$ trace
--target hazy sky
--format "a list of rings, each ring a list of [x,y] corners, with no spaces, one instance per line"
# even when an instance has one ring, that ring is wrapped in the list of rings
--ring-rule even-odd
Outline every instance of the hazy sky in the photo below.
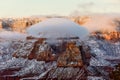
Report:
[[[0,17],[18,16],[23,16],[40,15],[50,15],[54,14],[61,15],[68,15],[72,14],[87,13],[120,13],[120,0],[0,0]]]

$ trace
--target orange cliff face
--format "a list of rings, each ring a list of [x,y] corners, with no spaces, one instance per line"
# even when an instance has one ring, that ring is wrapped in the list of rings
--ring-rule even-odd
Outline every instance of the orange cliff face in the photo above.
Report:
[[[17,18],[13,19],[1,19],[0,22],[0,29],[8,29],[9,27],[12,31],[23,32],[21,33],[25,32],[25,29],[30,26],[42,21],[43,20],[47,19],[45,18]]]
[[[85,24],[88,20],[89,22],[90,17],[89,19],[89,16],[80,16],[82,17],[78,17],[74,18],[74,22],[75,22],[81,25]]]
[[[101,32],[93,32],[92,35],[93,36],[97,37],[99,39],[103,39],[109,41],[115,42],[120,40],[120,32],[115,31],[107,32],[108,31],[104,32],[100,31]]]
[[[109,32],[111,33],[106,36],[103,37],[107,40],[119,41],[120,39],[120,32]]]
[[[0,21],[0,31],[2,28],[2,21]]]
[[[23,19],[18,20],[20,19],[16,20],[13,22],[11,27],[13,31],[21,32],[25,32],[25,30],[26,28],[39,22],[41,21],[36,19],[35,20]]]
[[[105,39],[110,40],[115,40],[115,39],[119,40],[120,38],[120,32],[111,32],[107,35],[103,37],[105,37]]]
[[[83,63],[81,53],[78,46],[76,46],[76,44],[72,42],[70,42],[66,44],[66,49],[60,56],[57,61],[58,64],[56,65],[60,67],[64,66],[69,67],[67,66],[79,67],[83,66]]]

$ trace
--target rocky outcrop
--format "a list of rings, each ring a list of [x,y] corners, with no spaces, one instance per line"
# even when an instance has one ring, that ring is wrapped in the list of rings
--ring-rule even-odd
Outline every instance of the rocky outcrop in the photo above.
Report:
[[[16,44],[16,46],[19,45],[17,50],[14,52],[13,57],[17,57],[16,58],[20,57],[27,58],[30,54],[33,48],[34,44],[34,42],[29,40],[27,41],[22,41],[17,43],[19,44]]]
[[[43,79],[52,79],[65,80],[86,80],[86,76],[85,69],[84,68],[80,68],[66,67],[67,68],[61,67],[57,67],[59,68],[55,68],[51,69],[47,75],[48,76],[44,76]]]
[[[26,28],[39,22],[41,21],[38,19],[33,19],[35,20],[25,18],[25,19],[14,20],[14,23],[13,21],[11,28],[12,26],[12,31],[25,32],[25,30]]]
[[[61,42],[63,43],[51,44],[47,43],[47,39],[45,38],[37,38],[30,36],[25,40],[23,41],[13,42],[14,46],[14,49],[18,49],[13,53],[13,60],[10,60],[4,68],[0,68],[6,70],[7,67],[8,69],[10,65],[12,69],[16,67],[20,69],[14,75],[19,77],[12,77],[13,80],[13,78],[26,79],[32,79],[45,80],[50,79],[54,80],[58,79],[63,80],[86,80],[87,76],[86,67],[88,66],[90,59],[89,47],[88,47],[82,43],[78,41],[72,41],[68,40]],[[3,74],[1,71],[0,74]],[[0,78],[0,79],[4,79],[5,78]],[[8,76],[8,78],[12,78],[10,77]],[[8,70],[9,72],[9,69]]]
[[[30,26],[35,24],[41,21],[40,19],[36,18],[33,19],[29,18],[21,18],[23,19],[20,18],[18,19],[5,19],[1,20],[1,21],[0,25],[1,23],[0,27],[3,29],[14,31],[21,32],[23,32],[21,33],[25,32],[25,29]]]
[[[2,28],[2,21],[0,21],[0,31]]]
[[[81,25],[85,24],[90,18],[88,17],[90,16],[83,16],[79,17],[75,17],[73,21]]]
[[[62,67],[62,66],[66,67],[70,66],[68,67],[72,66],[75,67],[79,67],[83,66],[82,55],[81,57],[81,52],[78,46],[75,45],[77,44],[73,42],[69,42],[64,46],[66,46],[66,50],[62,53],[61,54],[58,58],[57,62],[57,66]]]
[[[54,60],[54,56],[52,54],[52,50],[48,44],[44,42],[44,40],[42,37],[41,39],[35,40],[27,40],[23,42],[21,42],[19,47],[15,52],[13,55],[13,57],[20,57],[27,58],[31,60],[31,59],[35,59],[39,61],[49,61]]]
[[[2,29],[9,30],[13,29],[12,28],[11,29],[13,21],[8,19],[6,20],[7,19],[3,20],[2,21]]]
[[[115,70],[113,70],[110,74],[111,79],[116,80],[120,80],[120,75],[119,77],[120,73],[120,62],[119,64],[115,66]]]
[[[120,32],[114,31],[115,32],[111,32],[105,31],[106,32],[99,31],[97,32],[92,33],[92,37],[93,36],[99,39],[104,40],[111,41],[112,42],[116,42],[120,40]]]
[[[55,43],[55,45],[51,45],[47,43],[45,38],[41,38],[27,37],[27,40],[19,42],[19,44],[16,44],[16,46],[18,49],[14,52],[13,57],[17,57],[16,58],[20,57],[27,58],[31,60],[31,59],[35,59],[39,61],[57,61],[57,66],[60,67],[82,67],[84,63],[85,64],[89,63],[90,55],[89,48],[85,46],[79,45],[74,41],[62,42],[65,44],[58,43],[57,47]]]
[[[45,43],[43,39],[40,39],[34,43],[34,47],[32,51],[31,50],[31,54],[27,57],[30,59],[32,59],[33,55],[37,60],[42,61],[50,61],[54,60],[54,55],[52,55],[52,48],[46,43]]]

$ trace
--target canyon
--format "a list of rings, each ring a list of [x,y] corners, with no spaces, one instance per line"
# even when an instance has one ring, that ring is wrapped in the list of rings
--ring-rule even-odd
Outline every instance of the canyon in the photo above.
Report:
[[[86,16],[81,16],[77,17],[64,17],[71,20],[88,29],[90,33],[88,37],[89,38],[82,41],[81,39],[74,37],[76,38],[58,38],[56,44],[50,44],[46,41],[50,40],[47,38],[39,38],[34,36],[30,36],[28,35],[23,39],[13,39],[7,38],[9,39],[0,38],[0,79],[3,80],[15,80],[13,79],[19,80],[19,79],[23,80],[32,79],[43,80],[47,80],[51,79],[54,80],[58,79],[63,80],[96,80],[94,79],[101,80],[120,80],[119,76],[120,52],[120,18],[116,17],[105,17],[99,18],[102,16],[96,17]],[[50,17],[46,17],[44,18],[34,18],[12,19],[1,19],[0,21],[0,25],[1,31],[5,30],[6,31],[14,32],[15,31],[17,32],[27,34],[26,29],[33,25],[37,23],[45,20],[49,18]]]

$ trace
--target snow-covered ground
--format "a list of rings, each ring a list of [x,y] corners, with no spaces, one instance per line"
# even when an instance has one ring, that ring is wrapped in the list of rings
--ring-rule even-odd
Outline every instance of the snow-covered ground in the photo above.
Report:
[[[92,66],[109,66],[113,63],[111,63],[106,60],[113,60],[120,59],[120,42],[112,43],[108,42],[104,40],[92,39],[88,40],[87,42],[91,49],[91,54],[93,55],[91,59],[90,64]]]

